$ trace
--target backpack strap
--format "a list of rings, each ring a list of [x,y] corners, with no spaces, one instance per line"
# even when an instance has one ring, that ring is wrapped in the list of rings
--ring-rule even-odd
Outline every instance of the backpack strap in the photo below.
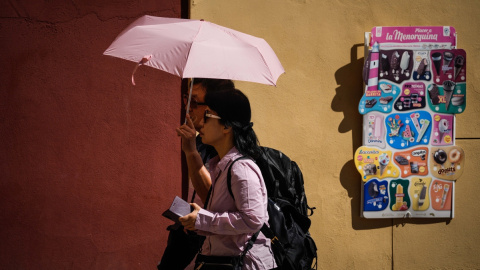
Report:
[[[240,157],[236,159],[229,165],[227,175],[227,187],[230,194],[233,199],[235,200],[232,190],[231,185],[231,169],[234,163],[239,160],[242,159],[249,159],[249,157],[243,156]],[[253,247],[254,243],[256,240],[261,230],[260,230],[253,234],[252,236],[247,243],[244,250],[241,255],[242,257],[243,258],[249,250]],[[243,263],[243,259],[241,260]],[[264,226],[266,226],[265,223]]]

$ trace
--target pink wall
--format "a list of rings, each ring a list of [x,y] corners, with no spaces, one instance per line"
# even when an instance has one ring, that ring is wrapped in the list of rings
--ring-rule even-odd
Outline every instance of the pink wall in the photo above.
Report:
[[[140,68],[136,75],[137,86],[131,86],[130,75],[135,63],[101,55],[125,26],[144,14],[167,17],[181,17],[181,0],[109,1],[73,1],[21,0],[0,2],[0,139],[0,260],[2,269],[154,269],[163,252],[167,237],[166,226],[171,223],[160,215],[169,205],[174,195],[182,194],[181,179],[180,142],[174,131],[181,121],[181,81],[178,77],[147,67]]]

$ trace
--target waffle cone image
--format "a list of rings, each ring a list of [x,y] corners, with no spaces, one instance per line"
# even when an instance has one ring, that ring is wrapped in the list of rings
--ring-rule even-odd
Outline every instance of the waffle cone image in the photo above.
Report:
[[[452,81],[448,80],[446,81],[444,81],[443,85],[444,89],[445,101],[446,102],[445,105],[447,110],[448,110],[451,99],[453,94],[453,90],[454,90],[456,84]]]

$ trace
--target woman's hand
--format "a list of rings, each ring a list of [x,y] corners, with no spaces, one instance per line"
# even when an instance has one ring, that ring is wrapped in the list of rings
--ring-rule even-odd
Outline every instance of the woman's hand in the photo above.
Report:
[[[176,129],[177,133],[177,135],[181,137],[182,139],[182,150],[187,154],[191,153],[196,151],[196,140],[195,142],[196,135],[196,131],[193,123],[191,119],[189,114],[186,115],[187,123],[183,125]]]
[[[198,213],[199,212],[201,208],[198,204],[194,203],[190,203],[190,205],[194,207],[194,210],[189,214],[185,216],[179,218],[179,220],[184,227],[184,228],[188,230],[193,231],[195,230],[195,223]]]

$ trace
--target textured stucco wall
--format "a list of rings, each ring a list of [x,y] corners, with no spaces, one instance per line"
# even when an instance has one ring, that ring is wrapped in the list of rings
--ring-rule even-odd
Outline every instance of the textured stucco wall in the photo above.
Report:
[[[145,14],[168,17],[181,17],[181,1],[67,1],[22,0],[18,1],[0,1],[0,140],[0,259],[3,269],[155,269],[164,249],[167,237],[166,226],[170,224],[161,214],[170,204],[174,194],[181,195],[180,143],[173,129],[181,122],[181,81],[178,77],[147,67],[140,68],[136,75],[137,86],[131,86],[130,77],[135,63],[111,57],[103,56],[103,52],[123,29],[137,18]]]
[[[478,70],[480,41],[478,34],[480,1],[382,1],[364,0],[360,1],[266,0],[191,0],[191,18],[206,20],[263,38],[270,44],[287,72],[280,77],[277,88],[246,82],[237,82],[238,88],[246,92],[252,102],[254,126],[262,144],[280,149],[299,163],[304,174],[309,204],[316,207],[311,231],[318,245],[319,269],[480,269],[480,258],[477,254],[480,244],[480,236],[476,228],[480,220],[480,208],[473,200],[480,191],[475,175],[479,174],[480,111],[479,76]],[[454,26],[458,33],[458,46],[467,52],[468,63],[467,80],[467,107],[465,113],[457,115],[456,144],[464,148],[466,156],[466,172],[458,181],[456,192],[456,215],[454,219],[404,220],[367,220],[360,217],[360,177],[352,161],[354,152],[361,144],[361,116],[358,112],[358,104],[363,92],[361,75],[364,53],[364,33],[376,26],[412,26],[416,25]]]

